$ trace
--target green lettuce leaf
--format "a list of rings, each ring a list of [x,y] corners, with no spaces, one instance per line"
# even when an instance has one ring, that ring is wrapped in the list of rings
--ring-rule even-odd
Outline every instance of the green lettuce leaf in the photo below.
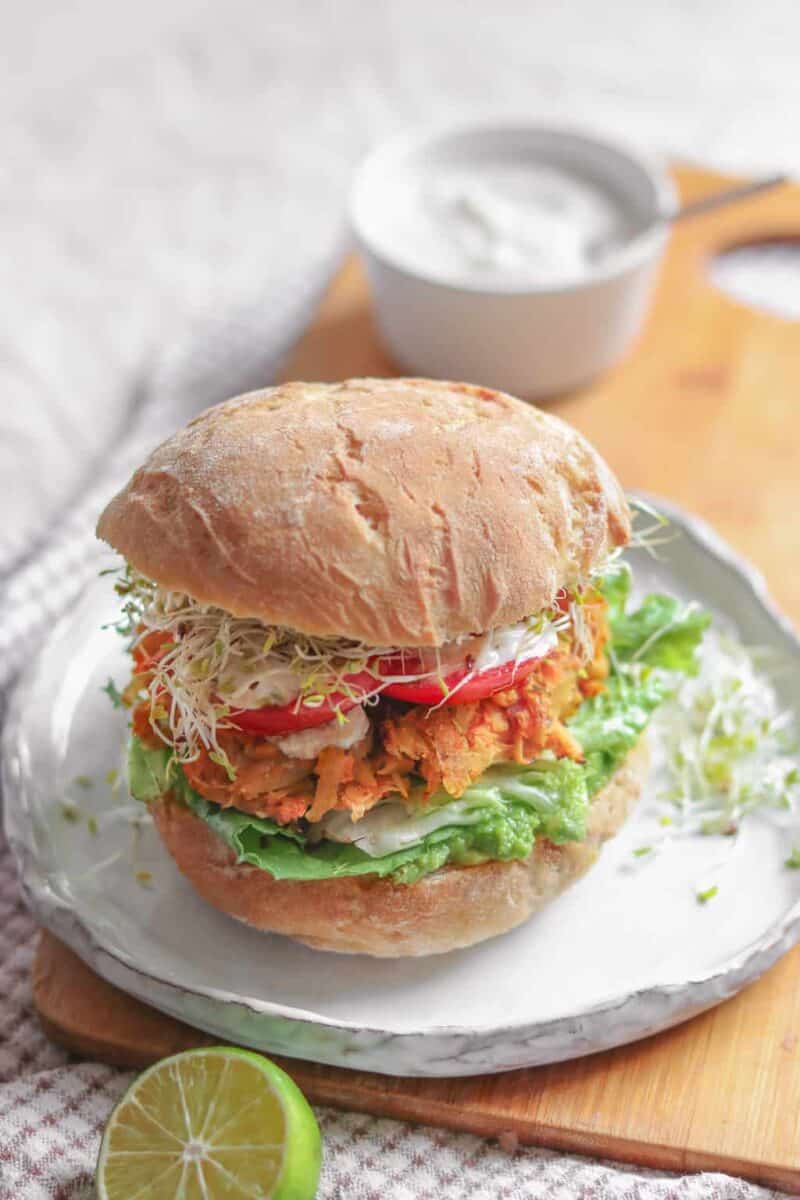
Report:
[[[166,748],[148,749],[132,737],[129,764],[130,791],[141,800],[152,800],[169,789],[231,847],[238,861],[263,869],[279,880],[317,880],[358,875],[389,876],[397,883],[411,883],[446,864],[469,865],[489,860],[523,859],[531,853],[537,836],[559,843],[584,839],[589,805],[639,739],[654,711],[672,689],[676,672],[695,673],[697,649],[709,620],[708,615],[671,597],[650,594],[634,612],[628,612],[630,573],[624,568],[603,581],[602,589],[609,605],[612,670],[605,691],[583,702],[568,724],[584,749],[585,762],[546,758],[526,766],[504,764],[493,767],[468,788],[457,803],[444,794],[434,796],[426,807],[400,817],[404,843],[414,838],[414,819],[424,813],[428,829],[431,810],[436,808],[441,825],[394,851],[376,857],[355,844],[323,839],[312,843],[304,832],[232,809],[223,809],[195,793]],[[453,824],[446,823],[450,806]]]
[[[695,604],[683,602],[674,597],[661,594],[649,594],[634,612],[626,612],[631,580],[629,569],[624,566],[602,582],[602,590],[608,602],[612,654],[618,664],[637,663],[670,671],[693,675],[697,672],[696,653],[704,633],[710,622],[710,616]]]
[[[134,734],[130,740],[128,747],[128,779],[129,789],[133,797],[145,803],[155,800],[164,794],[174,784],[173,773],[170,765],[171,753],[166,746],[156,749],[147,748]]]
[[[313,880],[362,875],[391,876],[403,882],[412,882],[449,861],[473,864],[491,857],[502,859],[524,857],[530,853],[538,826],[536,818],[527,810],[512,807],[503,818],[491,817],[475,826],[441,828],[411,847],[377,858],[372,857],[355,845],[324,840],[312,845],[282,835],[276,836],[271,822],[231,810],[221,810],[193,793],[188,803],[235,852],[238,860],[266,870],[277,879]]]
[[[590,799],[607,783],[622,761],[639,740],[653,713],[669,692],[669,684],[662,674],[646,668],[636,679],[620,674],[612,674],[607,681],[606,690],[584,702],[567,724],[582,746],[586,761],[581,765],[588,795]]]
[[[615,569],[604,577],[599,585],[608,606],[608,617],[612,630],[615,622],[624,617],[630,594],[632,579],[630,570],[625,563],[619,562]]]
[[[238,861],[265,869],[277,879],[311,880],[361,875],[392,876],[398,881],[409,883],[449,862],[470,865],[491,859],[505,860],[529,856],[537,834],[558,842],[583,839],[588,799],[581,766],[569,760],[546,761],[521,768],[506,766],[491,769],[466,791],[462,797],[485,805],[485,815],[469,826],[443,825],[410,847],[376,859],[355,845],[323,840],[313,844],[298,830],[230,808],[224,809],[200,796],[190,787],[179,766],[171,766],[168,748],[149,749],[133,737],[129,753],[129,782],[132,793],[139,799],[152,799],[169,790],[202,819],[234,850]]]

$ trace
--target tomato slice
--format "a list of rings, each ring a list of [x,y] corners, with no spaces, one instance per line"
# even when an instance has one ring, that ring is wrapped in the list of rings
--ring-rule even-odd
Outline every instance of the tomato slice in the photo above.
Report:
[[[376,687],[376,677],[368,672],[361,672],[346,677],[348,693],[338,692],[330,694],[320,705],[297,704],[296,699],[284,706],[270,706],[249,710],[243,709],[232,712],[229,717],[231,724],[245,732],[270,736],[277,736],[321,725],[335,718],[337,712],[345,713],[359,704],[365,696],[374,692]]]
[[[444,677],[448,695],[444,696],[440,682],[435,679],[411,681],[407,683],[393,682],[386,685],[382,694],[410,703],[435,706],[448,706],[476,701],[512,686],[526,677],[542,659],[532,658],[517,664],[514,660],[473,674],[465,667]],[[393,660],[384,660],[384,673],[390,673],[387,668]],[[471,675],[467,682],[460,683]]]
[[[166,646],[172,643],[172,637],[164,631],[158,630],[153,630],[139,638],[133,648],[132,653],[137,673],[143,673],[149,670],[163,656]]]

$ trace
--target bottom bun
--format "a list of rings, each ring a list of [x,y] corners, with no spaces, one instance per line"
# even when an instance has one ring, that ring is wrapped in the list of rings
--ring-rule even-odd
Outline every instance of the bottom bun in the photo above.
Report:
[[[317,949],[390,957],[431,955],[463,947],[505,932],[520,924],[567,888],[595,862],[603,843],[618,830],[639,796],[647,767],[647,749],[641,741],[590,805],[585,841],[560,845],[538,840],[528,860],[494,861],[471,867],[446,867],[409,886],[370,876],[304,882],[276,880],[258,867],[236,863],[232,850],[199,818],[185,807],[163,799],[152,806],[156,827],[180,870],[210,904],[258,929],[285,934]]]

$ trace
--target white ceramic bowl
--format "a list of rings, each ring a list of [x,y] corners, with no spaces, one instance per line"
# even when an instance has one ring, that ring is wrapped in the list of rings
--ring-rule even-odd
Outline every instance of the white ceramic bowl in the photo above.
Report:
[[[379,332],[391,357],[406,372],[434,377],[460,379],[505,390],[527,398],[546,396],[582,385],[615,363],[629,348],[642,324],[668,233],[662,217],[676,207],[676,192],[666,171],[612,140],[576,130],[530,125],[504,125],[441,130],[396,138],[373,151],[357,171],[351,195],[351,222],[367,268]],[[501,285],[479,283],[418,266],[397,235],[397,198],[430,168],[490,161],[518,164],[526,159],[581,177],[610,196],[635,232],[593,266],[553,286],[517,280]]]

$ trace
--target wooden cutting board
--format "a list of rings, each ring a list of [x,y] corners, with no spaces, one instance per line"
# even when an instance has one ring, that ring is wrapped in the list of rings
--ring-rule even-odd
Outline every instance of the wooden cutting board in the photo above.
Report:
[[[800,239],[800,187],[793,186],[681,228],[674,235],[646,331],[628,361],[592,386],[554,401],[549,407],[585,431],[628,486],[663,494],[708,518],[726,538],[762,568],[778,601],[797,621],[800,617],[800,326],[729,301],[710,285],[706,268],[711,255],[732,244],[783,237]],[[800,1193],[800,947],[739,996],[686,1024],[639,1043],[576,1061],[496,1076],[441,1080],[403,1080],[286,1060],[282,1062],[313,1101],[492,1135],[510,1131],[524,1141],[674,1170],[722,1170]],[[132,1067],[213,1039],[134,1000],[101,980],[50,934],[43,933],[34,968],[34,999],[48,1035],[80,1054]],[[313,325],[287,361],[284,377],[333,380],[355,375],[394,373],[375,340],[364,281],[357,263],[350,262],[336,279]],[[682,169],[676,173],[684,196],[692,197],[729,182],[707,171]]]

